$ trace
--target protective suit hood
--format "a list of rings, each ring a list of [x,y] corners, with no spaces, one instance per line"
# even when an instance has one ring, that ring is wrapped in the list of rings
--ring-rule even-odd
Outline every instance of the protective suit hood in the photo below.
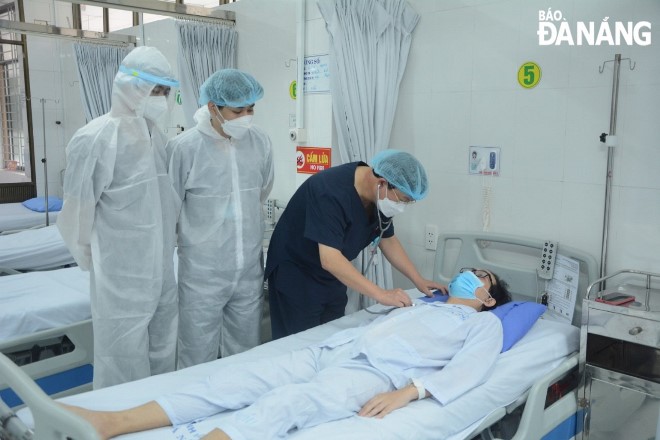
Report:
[[[194,115],[194,119],[197,124],[196,126],[199,131],[210,137],[214,139],[228,141],[229,139],[224,137],[216,131],[213,127],[211,123],[211,115],[209,110],[207,106],[202,106],[196,111]]]
[[[159,84],[171,86],[178,83],[174,80],[173,70],[167,60],[157,48],[142,46],[134,49],[123,59],[120,69],[116,75],[113,83],[111,114],[114,117],[128,116],[135,117],[142,117],[145,106],[153,88]]]

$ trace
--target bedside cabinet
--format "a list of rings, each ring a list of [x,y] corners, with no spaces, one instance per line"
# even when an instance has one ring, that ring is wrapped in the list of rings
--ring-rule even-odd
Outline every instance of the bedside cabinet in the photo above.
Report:
[[[580,386],[578,392],[578,406],[583,416],[582,440],[660,440],[660,289],[660,274],[631,270],[624,270],[597,280],[589,287],[583,303],[580,348]],[[617,306],[595,301],[602,296],[613,291],[635,295],[636,301]],[[626,280],[614,288],[600,290],[606,284],[610,285],[622,279]]]

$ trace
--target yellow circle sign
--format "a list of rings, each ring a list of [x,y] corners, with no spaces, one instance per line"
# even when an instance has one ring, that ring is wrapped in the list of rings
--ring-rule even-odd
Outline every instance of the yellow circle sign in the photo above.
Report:
[[[295,80],[290,83],[289,90],[290,97],[295,100],[297,95],[297,83]]]
[[[518,73],[518,81],[521,86],[528,89],[535,87],[539,82],[541,78],[541,70],[539,66],[535,63],[530,61],[525,63],[519,68]]]

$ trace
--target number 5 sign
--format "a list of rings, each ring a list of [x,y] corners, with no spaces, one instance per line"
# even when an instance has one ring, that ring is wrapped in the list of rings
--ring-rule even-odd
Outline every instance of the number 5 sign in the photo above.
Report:
[[[535,87],[539,82],[541,78],[541,69],[536,63],[532,62],[526,62],[519,68],[518,73],[518,81],[521,86],[528,89]]]

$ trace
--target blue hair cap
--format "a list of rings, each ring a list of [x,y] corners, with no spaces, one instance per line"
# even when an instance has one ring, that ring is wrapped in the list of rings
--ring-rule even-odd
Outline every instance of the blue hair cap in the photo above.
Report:
[[[224,107],[225,106],[239,108],[245,107],[253,104],[263,97],[263,88],[253,76],[240,70],[234,69],[222,69],[214,73],[204,82],[200,88],[200,92],[199,105],[205,105],[211,102],[218,106]]]
[[[387,149],[376,154],[371,161],[371,165],[375,173],[385,179],[393,186],[414,200],[420,200],[427,196],[428,190],[428,181],[426,173],[421,163],[413,156],[406,152],[391,149]]]

